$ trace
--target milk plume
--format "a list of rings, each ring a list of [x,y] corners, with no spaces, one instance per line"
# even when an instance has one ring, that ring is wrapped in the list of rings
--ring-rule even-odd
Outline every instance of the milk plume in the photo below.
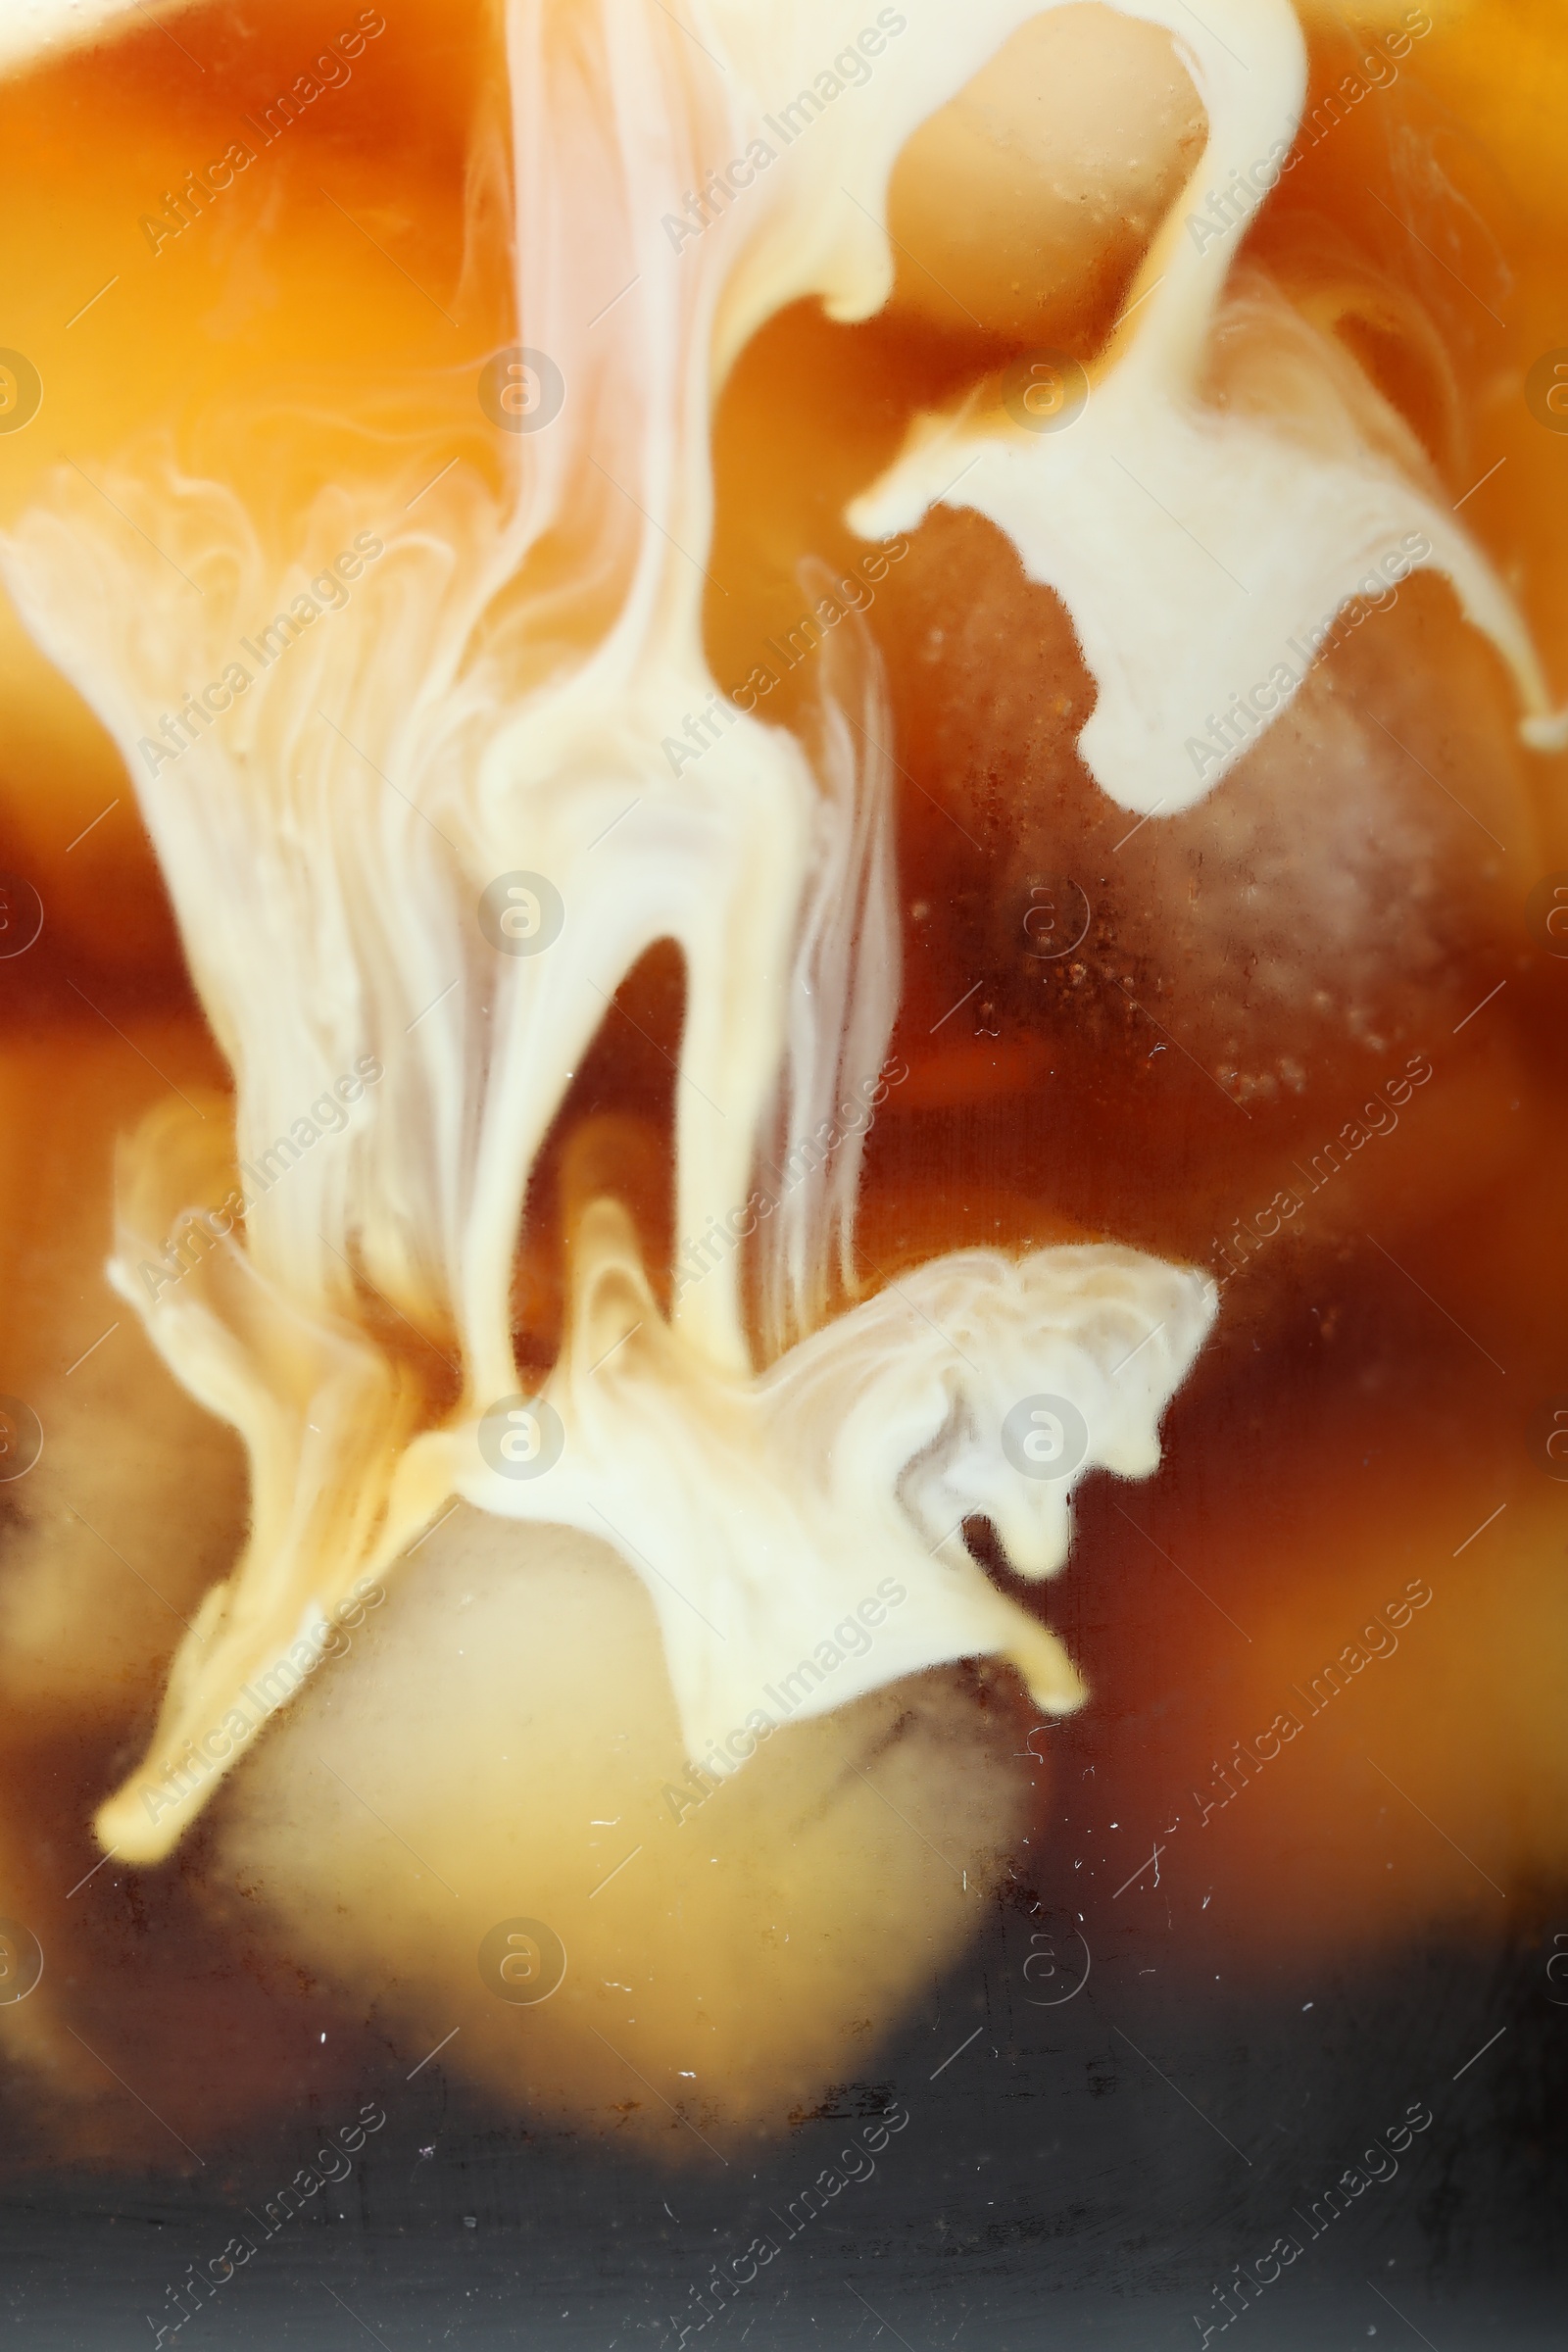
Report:
[[[612,1202],[589,1209],[572,1244],[567,1339],[545,1391],[564,1443],[541,1476],[499,1473],[478,1445],[484,1413],[518,1392],[509,1296],[529,1172],[618,985],[653,944],[677,944],[688,983],[676,1096],[675,1231],[697,1236],[749,1200],[758,1152],[820,1120],[883,1064],[898,996],[888,717],[869,639],[836,638],[817,713],[801,737],[743,715],[677,776],[662,748],[669,717],[713,696],[700,626],[713,502],[710,432],[716,390],[747,338],[789,302],[817,295],[837,320],[870,317],[893,282],[884,196],[899,148],[1040,7],[1032,0],[911,9],[909,28],[695,238],[663,230],[714,158],[744,154],[864,24],[860,6],[695,5],[696,39],[654,0],[509,0],[515,329],[563,370],[565,404],[542,431],[486,442],[469,394],[421,438],[365,440],[361,469],[302,500],[281,537],[166,445],[129,449],[97,493],[64,471],[0,551],[23,618],[121,745],[169,884],[197,989],[237,1082],[234,1158],[244,1162],[361,1054],[385,1065],[366,1118],[250,1204],[244,1225],[153,1301],[135,1270],[186,1207],[225,1191],[230,1140],[166,1104],[125,1149],[114,1279],[178,1378],[247,1443],[255,1502],[250,1541],[178,1651],[148,1757],[97,1817],[103,1843],[139,1862],[167,1853],[218,1778],[159,1804],[166,1766],[368,1575],[384,1571],[454,1492],[506,1515],[573,1524],[616,1544],[655,1599],[687,1741],[698,1756],[885,1565],[911,1589],[896,1632],[833,1687],[831,1704],[918,1667],[987,1650],[1013,1657],[1042,1705],[1071,1706],[1081,1687],[1059,1644],[978,1570],[932,1560],[967,1512],[990,1515],[1020,1571],[1047,1574],[1066,1556],[1074,1475],[1153,1469],[1159,1419],[1213,1318],[1212,1284],[1128,1250],[956,1253],[859,1299],[852,1242],[858,1142],[850,1136],[759,1232],[761,1352],[747,1333],[737,1250],[660,1312],[628,1220]],[[880,531],[949,494],[993,515],[1067,603],[1101,692],[1082,749],[1103,788],[1130,808],[1178,807],[1201,793],[1180,742],[1187,713],[1271,653],[1301,612],[1352,595],[1368,547],[1415,526],[1511,662],[1539,726],[1546,696],[1521,624],[1488,566],[1398,463],[1397,434],[1367,385],[1269,305],[1257,340],[1296,359],[1259,398],[1304,401],[1319,440],[1202,407],[1195,387],[1223,303],[1234,235],[1192,246],[1177,202],[1071,432],[1034,436],[1000,422],[982,395],[921,433],[858,517]],[[1170,30],[1209,111],[1210,141],[1188,193],[1293,136],[1303,88],[1302,37],[1287,0],[1209,0],[1204,25],[1175,0],[1126,9]],[[346,607],[306,629],[178,759],[150,776],[136,745],[198,678],[219,676],[239,635],[365,532],[385,548]],[[1053,1483],[1004,1459],[1000,1425],[1022,1398],[1067,1397],[1090,1431],[1082,1463]],[[547,953],[501,954],[477,920],[481,893],[514,872],[546,876],[565,912]],[[626,294],[585,328],[584,276]]]

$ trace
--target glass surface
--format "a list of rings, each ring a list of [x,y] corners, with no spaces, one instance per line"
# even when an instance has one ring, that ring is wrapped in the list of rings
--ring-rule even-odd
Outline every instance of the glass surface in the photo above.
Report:
[[[1568,966],[1568,318],[1561,297],[1568,33],[1550,0],[1129,2],[416,0],[323,17],[313,0],[0,5],[0,146],[10,163],[0,334],[0,1993],[6,2312],[27,2347],[353,2345],[1104,2347],[1545,2346],[1560,2340],[1568,1982],[1568,1272],[1561,1208]]]

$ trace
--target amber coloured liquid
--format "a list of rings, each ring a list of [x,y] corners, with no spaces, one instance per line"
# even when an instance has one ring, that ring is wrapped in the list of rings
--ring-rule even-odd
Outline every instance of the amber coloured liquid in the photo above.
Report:
[[[1059,1768],[1039,1775],[1041,1845],[1097,1838],[1105,1889],[1181,1815],[1166,1872],[1211,1889],[1245,1959],[1282,1943],[1374,1944],[1433,1919],[1478,1934],[1496,1920],[1498,1891],[1562,1873],[1565,1507],[1539,1420],[1568,1379],[1560,1327],[1568,1270],[1560,1203],[1567,967],[1531,924],[1530,894],[1568,858],[1566,764],[1519,749],[1509,683],[1441,584],[1416,582],[1327,655],[1293,714],[1189,816],[1142,826],[1097,792],[1074,748],[1095,692],[1061,609],[986,522],[941,512],[890,561],[858,618],[886,668],[895,746],[906,988],[894,1048],[907,1068],[871,1133],[860,1235],[867,1288],[941,1250],[1110,1238],[1209,1266],[1226,1283],[1218,1332],[1167,1422],[1167,1465],[1152,1491],[1090,1484],[1064,1581],[1031,1595],[1080,1658],[1096,1695],[1059,1749],[1095,1767],[1092,1816]],[[6,1393],[47,1396],[60,1443],[13,1510],[4,1723],[7,1908],[32,1919],[83,1989],[70,2015],[97,2050],[148,2052],[172,2119],[196,2137],[300,2097],[302,1986],[197,1902],[204,1832],[165,1870],[122,1876],[93,1908],[64,1892],[97,1862],[88,1817],[141,1745],[182,1623],[234,1552],[246,1511],[238,1448],[179,1395],[130,1323],[66,1378],[114,1313],[98,1273],[110,1240],[113,1140],[164,1087],[225,1088],[125,778],[107,740],[8,614],[1,657],[0,865],[34,882],[49,918],[35,950],[0,968],[4,997]],[[308,63],[320,27],[295,5],[207,8],[0,94],[18,194],[4,229],[13,341],[35,357],[48,396],[29,431],[0,443],[0,503],[13,518],[58,461],[95,475],[132,434],[164,420],[259,504],[303,501],[354,439],[297,429],[305,407],[356,427],[394,407],[436,420],[510,328],[504,270],[464,263],[464,164],[496,72],[489,28],[428,6],[398,20],[172,243],[153,254],[138,221]],[[1565,208],[1555,152],[1568,76],[1550,7],[1491,0],[1413,46],[1399,74],[1314,135],[1247,248],[1340,331],[1424,443],[1440,481],[1520,596],[1557,685],[1567,621],[1568,442],[1526,404],[1529,371],[1568,335],[1556,289]],[[744,353],[719,408],[709,661],[721,689],[774,666],[764,716],[801,724],[814,691],[811,660],[773,659],[802,618],[801,559],[861,565],[843,507],[895,454],[910,419],[1022,348],[933,324],[906,301],[911,255],[888,315],[854,328],[792,310]],[[537,1174],[515,1286],[519,1361],[545,1364],[558,1341],[563,1232],[585,1167],[607,1164],[653,1246],[669,1233],[670,1064],[683,1009],[678,963],[657,950],[620,994]],[[1090,360],[1113,322],[1131,261],[1060,327],[1062,345]],[[1032,908],[1077,903],[1090,918],[1069,954],[1042,956]],[[1386,1660],[1356,1644],[1412,1584],[1429,1588]],[[1314,45],[1312,107],[1353,70],[1353,42]],[[113,2158],[120,2127],[76,2110],[67,2142]],[[1259,1739],[1284,1710],[1300,1728],[1257,1775]],[[1317,1705],[1315,1676],[1350,1647],[1362,1658]],[[308,2076],[355,2069],[350,2035]],[[153,1593],[110,1552],[156,1562]],[[171,1949],[182,1953],[180,2005],[166,1998]]]

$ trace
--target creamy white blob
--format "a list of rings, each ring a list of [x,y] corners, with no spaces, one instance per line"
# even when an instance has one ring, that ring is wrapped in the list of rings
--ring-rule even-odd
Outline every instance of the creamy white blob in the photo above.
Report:
[[[1304,88],[1305,47],[1289,0],[1223,0],[1184,43],[1210,126],[1207,150],[1150,248],[1116,332],[1083,385],[1007,379],[972,392],[954,415],[917,419],[906,454],[851,514],[867,536],[911,529],[934,503],[973,508],[1009,535],[1031,579],[1054,589],[1066,606],[1100,696],[1079,739],[1085,765],[1110,797],[1137,813],[1176,812],[1201,798],[1295,695],[1339,612],[1359,595],[1375,600],[1417,567],[1447,573],[1468,618],[1492,637],[1519,685],[1525,741],[1544,750],[1568,744],[1568,714],[1555,710],[1525,622],[1498,576],[1458,525],[1409,430],[1332,337],[1257,287],[1226,297],[1236,248],[1290,153]]]

